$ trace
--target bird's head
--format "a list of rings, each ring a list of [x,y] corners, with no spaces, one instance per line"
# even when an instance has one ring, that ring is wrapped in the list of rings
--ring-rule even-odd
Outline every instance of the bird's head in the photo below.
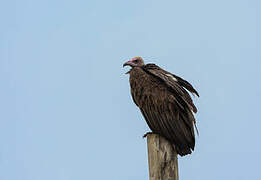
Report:
[[[131,66],[132,68],[135,67],[140,67],[144,65],[144,61],[143,61],[142,57],[141,57],[135,56],[137,57],[134,57],[130,60],[128,61],[123,64],[123,68],[125,66]]]

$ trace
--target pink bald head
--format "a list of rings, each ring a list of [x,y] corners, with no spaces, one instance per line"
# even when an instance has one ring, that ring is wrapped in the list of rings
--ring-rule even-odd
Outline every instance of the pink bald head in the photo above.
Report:
[[[143,61],[142,57],[137,56],[135,57],[134,57],[130,60],[128,61],[123,64],[123,68],[125,66],[137,67],[140,67],[144,65],[144,61]]]

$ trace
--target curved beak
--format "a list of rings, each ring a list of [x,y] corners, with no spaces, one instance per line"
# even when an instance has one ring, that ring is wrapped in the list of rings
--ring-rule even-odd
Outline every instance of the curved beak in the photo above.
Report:
[[[132,68],[132,62],[130,61],[128,61],[124,63],[123,66],[123,67],[127,66],[131,66]],[[131,70],[129,70],[129,71],[124,74],[129,74]]]
[[[131,65],[131,61],[128,61],[124,63],[123,66],[124,68],[126,66],[130,66]]]

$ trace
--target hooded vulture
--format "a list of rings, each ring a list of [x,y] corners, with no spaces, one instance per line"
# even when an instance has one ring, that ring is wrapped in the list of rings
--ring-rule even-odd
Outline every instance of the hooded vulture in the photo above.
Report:
[[[197,130],[195,123],[194,113],[196,113],[197,109],[193,102],[191,97],[188,92],[199,97],[198,93],[190,83],[178,76],[166,71],[154,64],[144,64],[142,57],[135,57],[123,64],[123,66],[129,66],[132,68],[126,73],[130,75],[129,81],[131,89],[131,93],[134,103],[138,106],[148,125],[152,132],[160,135],[168,140],[173,146],[179,155],[183,156],[189,154],[194,150],[195,144],[195,137],[194,128]]]

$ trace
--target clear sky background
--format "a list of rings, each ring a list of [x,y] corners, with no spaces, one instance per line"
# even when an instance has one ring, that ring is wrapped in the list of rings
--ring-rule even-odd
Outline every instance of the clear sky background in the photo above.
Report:
[[[201,95],[199,99],[193,98],[199,110],[196,116],[200,134],[197,138],[196,147],[193,154],[179,159],[180,179],[207,180],[234,180],[261,179],[260,169],[261,151],[260,129],[261,125],[260,110],[261,95],[260,74],[261,61],[261,0],[194,0],[172,1],[139,0],[126,1],[114,0],[110,1],[78,0],[73,1],[51,0],[38,1],[34,0],[1,0],[0,6],[0,180],[86,180],[97,179],[120,180],[148,179],[147,151],[146,140],[140,137],[149,130],[141,114],[131,99],[128,76],[124,74],[129,68],[122,69],[122,64],[134,56],[143,56],[146,62],[152,62],[173,73],[182,77],[191,82]]]

